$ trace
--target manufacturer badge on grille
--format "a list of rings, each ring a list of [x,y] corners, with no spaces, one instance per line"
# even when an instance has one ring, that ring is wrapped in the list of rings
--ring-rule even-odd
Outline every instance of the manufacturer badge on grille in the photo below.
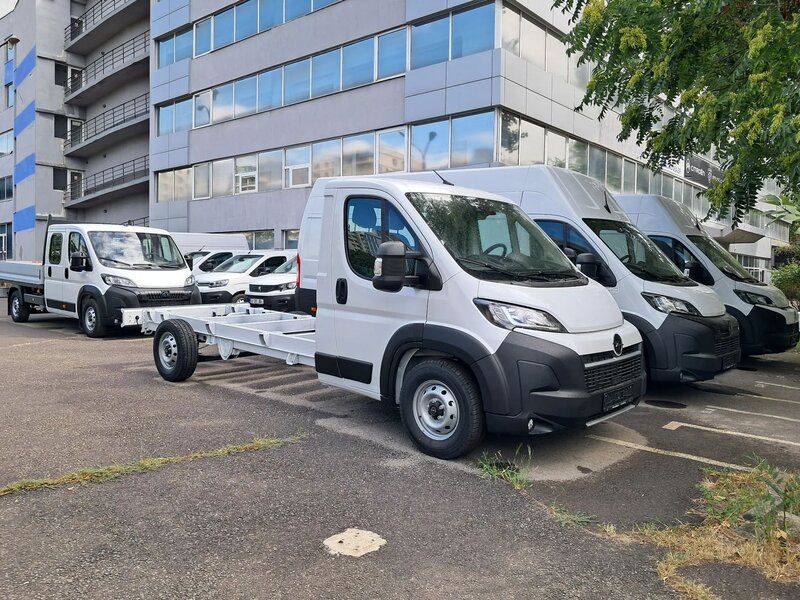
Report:
[[[622,353],[623,349],[623,343],[619,334],[615,334],[613,340],[613,349],[615,356],[619,357]]]

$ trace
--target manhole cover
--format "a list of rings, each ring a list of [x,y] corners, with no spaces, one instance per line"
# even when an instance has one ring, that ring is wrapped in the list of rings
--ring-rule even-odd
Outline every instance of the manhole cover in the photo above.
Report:
[[[645,403],[649,405],[661,408],[674,409],[681,409],[686,408],[686,405],[681,403],[671,401],[661,400],[646,400]]]
[[[368,553],[376,551],[382,546],[386,544],[386,541],[378,535],[372,532],[364,530],[350,528],[341,533],[330,537],[323,542],[331,554],[336,555],[343,555],[355,557],[360,557]]]

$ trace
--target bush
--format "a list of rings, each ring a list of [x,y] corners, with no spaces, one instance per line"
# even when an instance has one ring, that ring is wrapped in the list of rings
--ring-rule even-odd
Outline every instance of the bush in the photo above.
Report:
[[[800,262],[793,262],[775,269],[772,272],[772,279],[771,283],[783,292],[796,308],[800,306]]]

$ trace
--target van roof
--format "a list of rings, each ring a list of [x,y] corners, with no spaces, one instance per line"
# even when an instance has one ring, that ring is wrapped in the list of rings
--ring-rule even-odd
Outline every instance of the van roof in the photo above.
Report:
[[[73,228],[85,233],[101,231],[106,232],[128,232],[170,235],[166,230],[147,227],[142,227],[113,224],[91,223],[52,223],[49,229],[56,230],[66,228]]]
[[[673,199],[658,195],[651,194],[629,195],[620,194],[615,197],[620,204],[630,215],[638,215],[637,222],[640,228],[645,231],[658,232],[664,232],[675,231],[687,236],[707,233],[702,228],[698,228],[699,221],[689,207]]]

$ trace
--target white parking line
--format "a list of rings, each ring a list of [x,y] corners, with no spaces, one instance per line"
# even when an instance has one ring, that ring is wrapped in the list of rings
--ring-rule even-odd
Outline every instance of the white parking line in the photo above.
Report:
[[[771,386],[789,389],[796,390],[800,390],[800,387],[793,386],[773,383],[757,381],[754,383],[766,386]]]
[[[765,441],[796,446],[800,447],[800,442],[796,442],[775,438],[727,430],[708,427],[692,424],[673,421],[663,426],[663,429],[671,430],[673,431],[683,427],[716,433]]]
[[[707,405],[707,408],[717,410],[719,410],[736,413],[763,417],[776,419],[788,421],[798,423],[800,423],[800,419],[793,418],[782,416],[774,415],[763,413],[740,410],[726,407],[722,407],[710,405]]]
[[[59,341],[55,339],[46,339],[44,340],[36,341],[32,342],[28,342],[15,344],[9,346],[5,346],[0,349],[10,349],[29,346],[39,345]]]
[[[585,437],[592,439],[621,446],[629,448],[648,452],[656,454],[675,457],[702,463],[714,466],[742,471],[751,471],[751,468],[736,464],[723,462],[708,458],[684,453],[670,451],[642,445],[617,439],[590,434]]]

